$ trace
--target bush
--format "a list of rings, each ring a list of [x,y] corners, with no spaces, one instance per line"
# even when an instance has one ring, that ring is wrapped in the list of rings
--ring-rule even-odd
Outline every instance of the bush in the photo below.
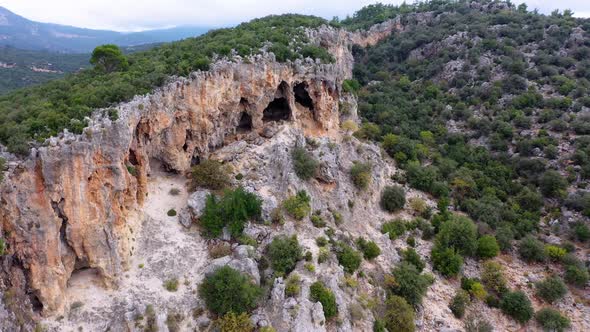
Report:
[[[216,237],[220,236],[224,227],[227,225],[233,237],[238,237],[242,234],[245,224],[248,220],[260,217],[262,201],[257,195],[246,191],[241,187],[234,190],[226,190],[220,200],[217,200],[215,196],[211,195],[207,196],[206,204],[200,219],[201,224],[205,230],[206,235],[210,237]]]
[[[469,292],[472,295],[476,298],[483,301],[487,296],[488,294],[482,284],[478,282],[474,282],[470,287]]]
[[[167,214],[169,217],[173,217],[177,215],[177,213],[175,209],[172,209],[168,210]]]
[[[421,304],[422,299],[426,292],[432,281],[430,277],[425,275],[420,274],[415,266],[405,262],[403,262],[392,270],[392,274],[393,278],[387,282],[387,283],[393,294],[403,297],[408,303],[415,307]]]
[[[293,274],[289,276],[290,277],[286,280],[285,291],[285,297],[295,297],[299,295],[300,291],[301,280],[300,276],[296,274]]]
[[[497,294],[504,294],[507,290],[507,283],[505,278],[503,274],[503,268],[499,263],[491,261],[483,263],[483,269],[481,275],[482,281],[485,286]]]
[[[214,271],[212,274],[207,275],[199,287],[198,291],[200,296],[205,302],[209,310],[218,315],[223,315],[229,312],[233,312],[238,314],[250,311],[255,308],[258,300],[262,294],[262,290],[247,277],[236,270],[228,266],[223,266]]]
[[[372,165],[369,163],[364,163],[355,161],[350,169],[350,173],[351,179],[356,188],[361,189],[359,190],[364,190],[370,185],[372,177],[371,176]]]
[[[589,275],[588,270],[584,267],[577,266],[573,265],[568,265],[566,269],[564,278],[567,283],[579,287],[583,287],[587,284],[589,279]]]
[[[466,291],[462,290],[458,290],[458,291],[451,301],[450,305],[449,303],[449,308],[450,308],[455,317],[460,319],[464,316],[466,308],[469,304],[470,300],[470,296],[469,295]]]
[[[496,231],[496,239],[500,248],[504,253],[512,248],[512,241],[514,238],[514,232],[510,226],[500,226]]]
[[[514,292],[510,292],[504,295],[501,301],[500,306],[502,312],[509,316],[513,318],[522,324],[526,323],[528,321],[533,317],[534,311],[530,301],[524,292],[520,291],[516,291]]]
[[[380,255],[381,251],[378,245],[373,241],[367,241],[363,238],[362,237],[357,240],[357,244],[358,248],[363,252],[364,259],[371,260],[375,258]]]
[[[559,277],[549,277],[536,284],[536,295],[549,303],[552,303],[564,297],[567,292],[567,287]]]
[[[590,228],[583,222],[578,222],[573,225],[573,232],[574,236],[577,240],[581,242],[585,242],[589,240],[590,238]]]
[[[544,330],[549,331],[561,332],[569,328],[571,324],[569,319],[561,314],[559,311],[549,308],[543,308],[536,313],[535,318],[538,323],[542,326]]]
[[[499,249],[500,249],[495,237],[490,235],[484,235],[478,239],[477,248],[477,256],[484,259],[488,258],[492,258],[498,255]]]
[[[332,291],[327,288],[321,282],[317,281],[310,286],[310,299],[314,302],[319,302],[322,304],[325,318],[328,319],[337,315],[338,311],[335,296]]]
[[[383,224],[381,230],[382,234],[388,234],[390,239],[393,240],[400,236],[404,234],[406,230],[406,222],[403,220],[397,219]]]
[[[289,215],[297,220],[301,220],[311,212],[311,207],[310,203],[311,197],[310,199],[309,195],[303,190],[297,192],[297,194],[288,198],[283,202],[283,206]]]
[[[539,262],[543,262],[545,259],[545,252],[543,244],[534,237],[529,235],[520,241],[518,251],[522,259],[529,262],[535,261]]]
[[[566,250],[560,247],[553,245],[547,245],[544,247],[545,253],[545,255],[550,259],[555,262],[560,261],[567,254]]]
[[[323,219],[320,214],[313,214],[310,218],[311,221],[314,226],[314,227],[321,228],[326,226],[326,222]]]
[[[381,208],[388,212],[392,213],[397,211],[403,208],[406,201],[405,192],[403,188],[399,186],[386,186],[381,195],[380,204]]]
[[[463,262],[463,258],[452,248],[445,248],[435,245],[431,252],[431,256],[434,269],[440,272],[442,275],[447,277],[456,275],[460,272]]]
[[[214,160],[205,160],[192,168],[192,183],[193,187],[202,187],[214,190],[218,190],[223,189],[229,186],[231,182],[227,168],[221,162]]]
[[[493,326],[484,318],[480,317],[477,313],[469,314],[465,320],[465,332],[493,332],[494,330]]]
[[[254,327],[249,317],[246,313],[236,314],[232,312],[229,312],[215,322],[221,332],[250,332],[254,331]]]
[[[297,176],[303,180],[308,180],[315,176],[317,172],[319,166],[319,162],[304,148],[300,147],[295,147],[291,153],[293,164],[294,170]]]
[[[302,250],[299,244],[296,236],[287,237],[285,236],[276,236],[268,246],[267,251],[271,266],[277,275],[285,275],[292,271],[297,263],[302,257]]]
[[[412,307],[404,298],[394,295],[390,295],[385,302],[384,324],[388,331],[396,331],[411,332],[415,331],[415,314]]]
[[[340,265],[342,265],[344,269],[348,273],[354,273],[359,267],[361,263],[362,257],[360,253],[349,246],[341,243],[336,254]]]
[[[440,226],[440,230],[436,237],[435,242],[438,246],[455,249],[459,253],[463,255],[472,255],[475,253],[477,246],[477,228],[470,218],[454,215],[451,219],[445,222]]]
[[[539,185],[542,193],[547,197],[560,197],[567,186],[566,180],[556,171],[552,170],[548,170],[541,176]]]
[[[415,266],[418,272],[422,272],[425,266],[425,264],[422,260],[419,254],[412,248],[409,248],[401,252],[402,260],[404,262],[406,262]]]
[[[169,291],[170,292],[175,292],[178,290],[179,282],[177,278],[173,278],[173,279],[166,280],[163,285],[165,289]]]

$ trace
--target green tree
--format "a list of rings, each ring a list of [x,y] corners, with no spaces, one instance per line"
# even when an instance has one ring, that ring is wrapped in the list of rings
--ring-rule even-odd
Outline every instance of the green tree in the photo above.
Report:
[[[567,182],[557,171],[553,170],[548,170],[541,176],[539,186],[540,184],[541,191],[545,196],[550,197],[560,197],[567,186]]]
[[[281,275],[287,274],[293,270],[296,264],[302,257],[302,250],[299,244],[296,236],[287,237],[285,236],[279,236],[274,238],[268,246],[267,252],[272,267],[274,271]]]
[[[262,290],[247,277],[236,270],[228,266],[223,266],[214,271],[212,274],[207,275],[202,283],[199,287],[199,295],[205,301],[207,308],[216,314],[221,315],[231,312],[239,314],[250,311],[255,308],[258,300],[262,294]]]
[[[390,295],[385,302],[385,311],[383,319],[388,332],[411,332],[415,331],[415,314],[411,305],[402,297],[394,295]]]
[[[542,326],[545,331],[550,331],[561,332],[567,330],[571,325],[570,320],[564,316],[558,311],[554,309],[550,308],[543,308],[536,313],[535,318],[538,323]]]
[[[340,265],[342,265],[347,273],[352,273],[358,269],[361,263],[362,257],[360,253],[344,243],[340,243],[337,249],[337,253],[336,254]]]
[[[546,257],[545,255],[545,251],[543,243],[530,235],[520,241],[518,251],[522,259],[530,262],[535,261],[540,262],[544,261]]]
[[[553,276],[554,277],[549,277],[541,281],[536,284],[536,294],[543,299],[549,303],[552,303],[564,297],[567,292],[567,288],[563,281],[559,277]]]
[[[484,235],[478,239],[477,246],[477,256],[484,259],[488,258],[492,258],[498,255],[499,250],[499,246],[494,236],[490,235]]]
[[[392,270],[392,279],[387,283],[393,294],[403,297],[407,302],[415,307],[421,304],[422,299],[426,292],[432,281],[428,276],[420,274],[415,266],[405,262],[403,262]]]
[[[126,70],[129,66],[127,59],[120,50],[118,46],[111,44],[105,44],[97,47],[93,50],[90,61],[91,64],[95,65],[95,69],[96,68],[107,73],[110,73],[116,71],[122,71]]]
[[[192,168],[192,182],[193,187],[203,187],[214,190],[219,190],[228,187],[231,182],[227,169],[220,161],[210,160],[205,160]]]
[[[447,276],[447,277],[456,275],[460,272],[463,262],[463,258],[457,253],[455,249],[451,248],[446,248],[439,245],[435,245],[431,252],[431,257],[433,264],[434,269],[440,272],[443,276]]]
[[[435,241],[437,245],[447,248],[453,248],[460,254],[469,256],[475,253],[477,246],[477,228],[471,219],[462,216],[454,215],[451,219],[445,222],[441,225],[440,230],[436,237]]]
[[[321,303],[323,308],[324,314],[326,319],[336,316],[338,312],[338,309],[336,303],[336,299],[334,293],[329,289],[324,286],[324,284],[319,281],[315,281],[310,287],[310,297],[312,301]]]
[[[503,312],[516,320],[522,324],[526,323],[528,321],[533,317],[534,311],[532,305],[530,301],[524,292],[520,291],[516,291],[514,292],[510,292],[504,295],[501,301],[500,306]]]
[[[406,200],[405,192],[403,188],[399,186],[386,186],[381,194],[380,205],[385,211],[392,213],[397,211],[403,208],[405,204]]]

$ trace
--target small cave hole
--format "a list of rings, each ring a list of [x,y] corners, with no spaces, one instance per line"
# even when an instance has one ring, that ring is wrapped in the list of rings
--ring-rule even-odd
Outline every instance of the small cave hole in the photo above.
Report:
[[[313,111],[314,110],[313,101],[309,94],[307,90],[307,84],[306,82],[303,82],[296,84],[293,89],[295,100],[298,103],[303,106],[308,108]]]
[[[246,112],[242,112],[238,123],[237,130],[239,132],[246,132],[252,130],[252,120],[251,116],[247,113]]]
[[[199,155],[195,153],[192,157],[191,160],[191,166],[195,166],[200,164],[200,159]]]
[[[134,150],[129,150],[129,161],[133,166],[137,166],[139,163],[136,155]]]
[[[289,120],[291,115],[291,110],[287,99],[283,97],[279,97],[270,102],[268,106],[264,109],[263,114],[263,121],[272,121]]]

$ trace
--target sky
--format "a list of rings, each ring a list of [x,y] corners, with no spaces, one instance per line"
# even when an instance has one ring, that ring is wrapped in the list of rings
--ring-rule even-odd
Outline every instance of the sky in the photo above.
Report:
[[[0,5],[24,17],[36,21],[61,24],[87,28],[126,31],[135,31],[184,25],[212,27],[222,27],[231,26],[241,22],[271,14],[296,13],[314,15],[329,18],[336,16],[343,18],[364,6],[379,1],[373,0],[0,0]],[[537,8],[543,13],[549,13],[556,8],[573,10],[577,17],[590,17],[590,0],[513,0],[514,3],[526,2],[530,9]],[[403,0],[382,0],[378,2],[399,4]]]

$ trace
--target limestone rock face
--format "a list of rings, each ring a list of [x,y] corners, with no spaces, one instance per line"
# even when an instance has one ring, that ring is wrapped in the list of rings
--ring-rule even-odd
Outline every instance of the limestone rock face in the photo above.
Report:
[[[214,63],[210,71],[193,73],[189,78],[178,78],[149,95],[137,97],[130,102],[117,106],[118,119],[112,122],[104,111],[97,111],[82,135],[74,135],[66,132],[50,139],[41,147],[32,150],[30,156],[13,167],[0,188],[0,224],[9,245],[9,254],[14,256],[27,276],[27,285],[20,285],[46,313],[61,312],[65,306],[64,293],[73,271],[87,268],[95,270],[107,286],[115,286],[133,251],[133,235],[141,225],[130,223],[125,216],[140,209],[147,194],[147,178],[156,171],[184,172],[218,148],[236,140],[274,136],[277,121],[286,121],[312,135],[330,135],[339,129],[338,105],[342,80],[352,77],[352,44],[369,45],[383,38],[395,28],[395,23],[386,22],[368,33],[355,34],[323,26],[310,34],[312,42],[322,45],[334,54],[336,61],[331,64],[322,64],[309,59],[286,63],[277,63],[273,54],[256,55],[245,61],[238,57]],[[4,277],[15,287],[11,274],[4,273]],[[330,171],[324,174],[329,181]]]

